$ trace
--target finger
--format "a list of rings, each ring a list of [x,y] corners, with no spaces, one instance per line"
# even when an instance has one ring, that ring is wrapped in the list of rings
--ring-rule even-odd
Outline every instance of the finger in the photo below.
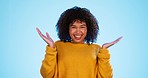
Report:
[[[46,36],[42,34],[41,37],[44,38],[48,38]]]
[[[122,36],[117,39],[114,41],[116,42],[120,41],[123,37]]]
[[[115,44],[120,41],[123,37],[122,36],[120,37],[114,41],[110,43]]]
[[[46,34],[47,38],[51,38],[50,37],[48,33],[47,31]]]
[[[47,37],[43,35],[41,31],[37,28],[36,29],[38,33],[42,38],[45,37]]]
[[[117,39],[118,40],[119,40],[123,38],[123,36],[122,36]]]
[[[47,37],[41,33],[41,32],[37,27],[36,29],[41,38],[45,40],[47,39]]]
[[[37,28],[36,29],[39,35],[42,34],[40,30]]]
[[[36,27],[37,32],[39,32],[41,31],[37,28]]]
[[[53,42],[53,40],[52,39],[48,33],[47,31],[46,34],[47,38]]]

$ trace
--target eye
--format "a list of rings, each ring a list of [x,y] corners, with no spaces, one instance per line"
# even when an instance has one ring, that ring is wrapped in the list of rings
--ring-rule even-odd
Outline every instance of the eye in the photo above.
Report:
[[[80,28],[86,28],[84,26]]]
[[[81,26],[81,28],[86,28],[86,26]]]
[[[77,28],[75,26],[71,26],[70,28]]]

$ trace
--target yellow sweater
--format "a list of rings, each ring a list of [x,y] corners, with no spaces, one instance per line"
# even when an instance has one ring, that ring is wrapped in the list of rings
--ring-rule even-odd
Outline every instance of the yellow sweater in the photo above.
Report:
[[[99,45],[93,44],[87,45],[89,44],[78,44],[70,42],[67,42],[57,41],[55,44],[56,47],[54,48],[50,48],[48,45],[46,48],[46,52],[44,60],[42,62],[41,71],[40,69],[42,77],[45,78],[112,78],[112,69],[110,63],[109,64],[110,55],[107,49],[101,49]]]

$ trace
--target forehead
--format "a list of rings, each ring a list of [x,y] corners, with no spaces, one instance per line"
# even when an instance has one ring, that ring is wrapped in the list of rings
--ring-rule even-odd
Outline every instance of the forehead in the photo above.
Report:
[[[77,23],[86,24],[85,21],[78,20],[74,20],[70,25],[74,25],[72,24]]]

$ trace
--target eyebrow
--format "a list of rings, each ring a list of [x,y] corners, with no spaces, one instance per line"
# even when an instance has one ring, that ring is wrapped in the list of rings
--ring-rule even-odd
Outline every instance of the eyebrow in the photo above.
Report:
[[[82,26],[86,26],[86,24],[81,24],[83,25],[79,25]],[[72,24],[69,26],[77,26],[73,24]]]

